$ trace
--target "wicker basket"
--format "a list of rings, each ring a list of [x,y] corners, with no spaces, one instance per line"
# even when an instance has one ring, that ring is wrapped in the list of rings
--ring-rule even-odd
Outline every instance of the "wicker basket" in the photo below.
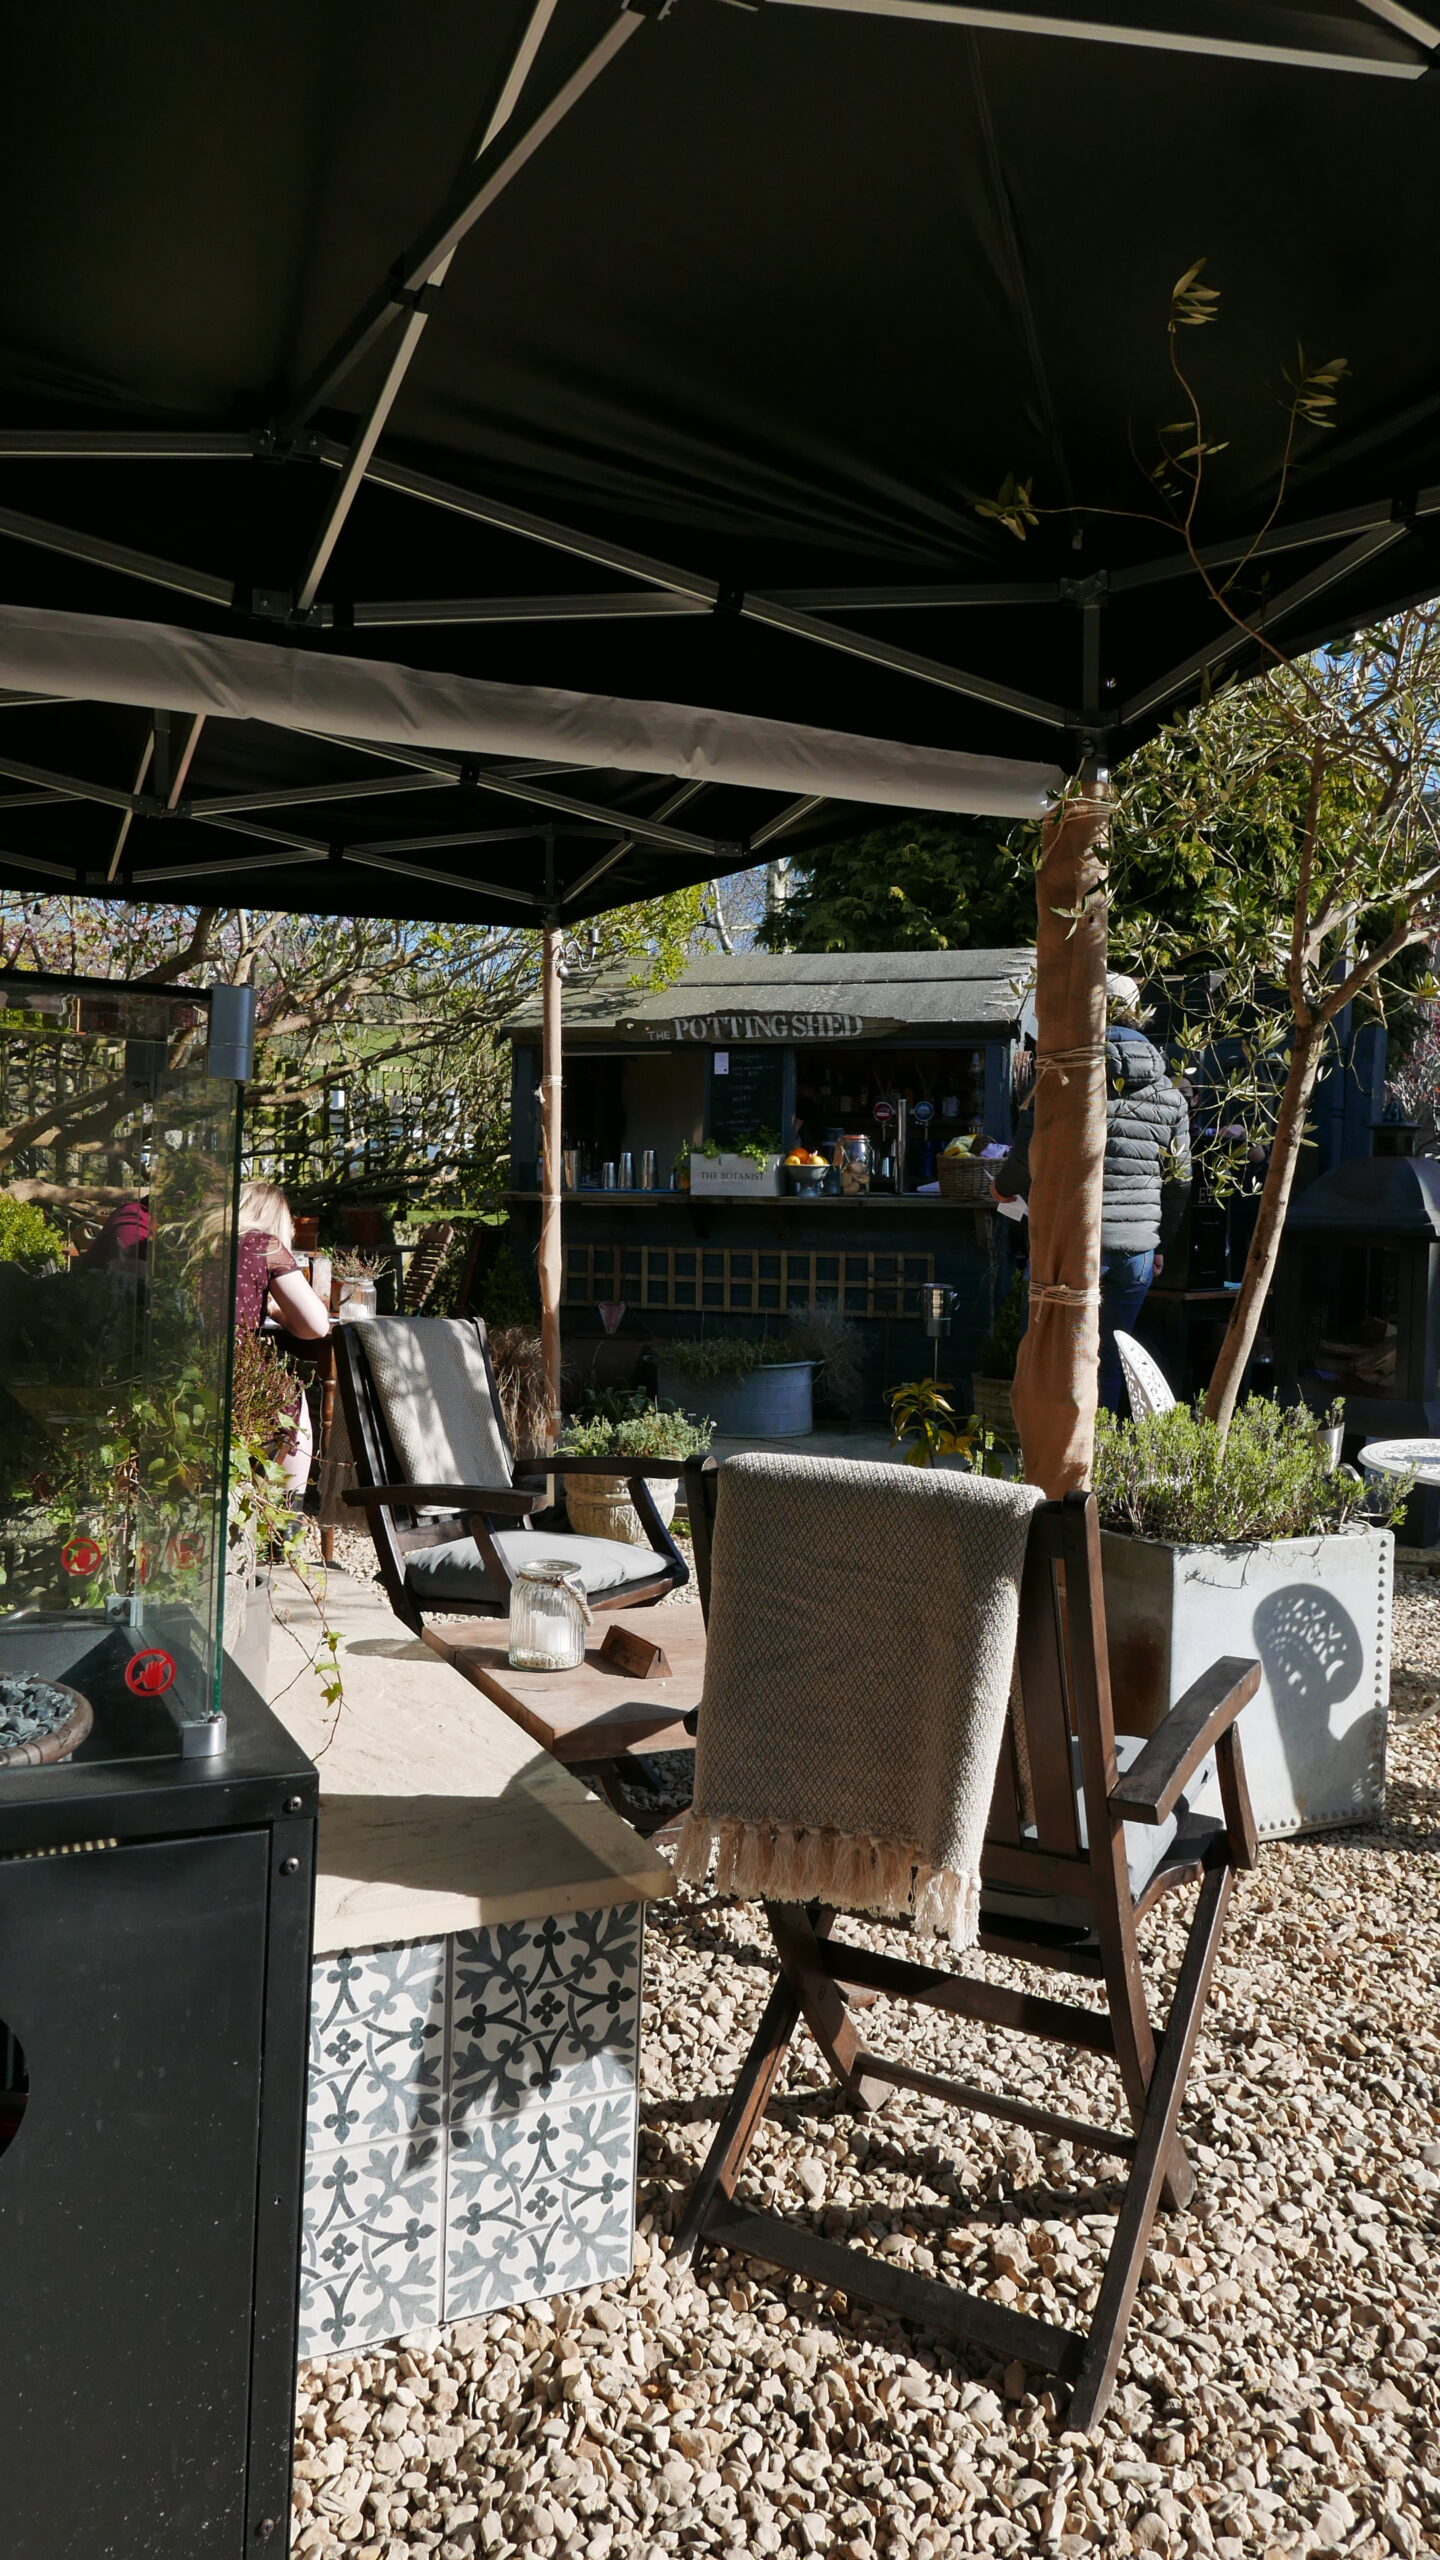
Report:
[[[991,1201],[992,1196],[989,1166],[974,1157],[952,1157],[940,1155],[937,1168],[941,1196],[947,1200],[972,1206]]]
[[[1012,1380],[973,1376],[971,1384],[971,1398],[972,1410],[978,1419],[1008,1445],[1013,1446],[1019,1444],[1012,1397]]]

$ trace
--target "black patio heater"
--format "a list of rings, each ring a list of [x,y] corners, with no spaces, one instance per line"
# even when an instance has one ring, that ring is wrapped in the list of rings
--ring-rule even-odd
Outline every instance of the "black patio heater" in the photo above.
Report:
[[[9,1160],[0,1192],[0,2297],[0,2547],[11,2560],[105,2553],[112,2560],[223,2560],[287,2541],[316,1781],[311,1767],[222,1651],[223,1589],[245,1563],[227,1533],[226,1477],[238,1137],[247,1014],[230,989],[197,994],[0,975],[0,1110],[5,1128],[34,1136]]]
[[[1276,1283],[1273,1329],[1278,1387],[1284,1399],[1302,1399],[1319,1410],[1343,1396],[1347,1456],[1368,1440],[1432,1436],[1440,1432],[1440,1161],[1389,1153],[1348,1161],[1312,1183],[1292,1206],[1286,1222]]]

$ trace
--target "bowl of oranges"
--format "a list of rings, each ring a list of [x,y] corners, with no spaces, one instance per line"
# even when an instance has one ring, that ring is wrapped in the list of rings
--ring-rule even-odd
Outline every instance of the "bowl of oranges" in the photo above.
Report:
[[[817,1196],[821,1192],[830,1161],[821,1153],[797,1147],[785,1157],[783,1169],[786,1194],[794,1196]]]

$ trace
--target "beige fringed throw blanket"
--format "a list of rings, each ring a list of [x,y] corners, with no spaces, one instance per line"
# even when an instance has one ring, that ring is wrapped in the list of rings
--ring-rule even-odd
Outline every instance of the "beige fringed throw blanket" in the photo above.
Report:
[[[978,1934],[980,1857],[1009,1700],[1021,1580],[1031,1514],[1042,1495],[1030,1486],[866,1462],[757,1455],[727,1461],[719,1485],[706,1677],[698,1724],[695,1796],[679,1848],[678,1873],[701,1882],[715,1856],[718,1885],[745,1898],[816,1900],[883,1918],[910,1914],[921,1936],[942,1932],[962,1947]]]

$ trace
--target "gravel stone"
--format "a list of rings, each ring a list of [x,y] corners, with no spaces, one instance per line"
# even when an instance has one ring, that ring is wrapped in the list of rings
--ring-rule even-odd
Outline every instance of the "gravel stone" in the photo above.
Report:
[[[836,2560],[1028,2560],[1029,2552],[1197,2560],[1418,2560],[1440,2548],[1440,1936],[1440,1577],[1415,1572],[1398,1581],[1388,1811],[1380,1823],[1267,1846],[1236,1894],[1183,2119],[1198,2184],[1191,2208],[1156,2225],[1111,2409],[1090,2439],[1066,2432],[1059,2392],[1039,2377],[721,2252],[672,2272],[670,2234],[773,1979],[744,1908],[687,1889],[649,1911],[637,2264],[629,2280],[300,2368],[294,2542],[299,2559],[676,2560],[833,2554]],[[1086,2320],[1111,2234],[1118,2192],[1103,2163],[903,2093],[865,2122],[846,2114],[803,2034],[746,2171],[747,2192],[823,2230],[1072,2325]],[[944,2077],[1009,2086],[1066,2111],[1120,2120],[1114,2076],[1100,2058],[993,2040],[964,2021],[877,2004],[862,2017],[865,2038]],[[1189,1896],[1154,1912],[1141,1941],[1162,2008],[1180,1955]],[[968,1971],[1034,1989],[1023,1970],[970,1954]],[[885,1931],[846,1919],[840,1935],[893,1947]]]

